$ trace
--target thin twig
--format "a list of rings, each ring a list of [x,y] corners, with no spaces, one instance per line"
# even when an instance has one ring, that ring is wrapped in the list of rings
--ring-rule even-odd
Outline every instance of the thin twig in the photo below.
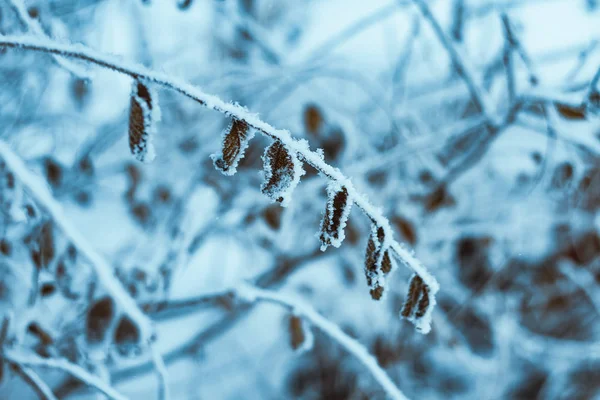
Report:
[[[505,42],[503,52],[503,61],[506,69],[507,81],[507,86],[509,101],[511,104],[515,101],[516,93],[516,86],[515,69],[513,53],[514,39],[510,27],[510,23],[506,14],[502,14],[501,18],[503,25],[503,30]]]
[[[13,362],[9,362],[9,364],[18,375],[34,390],[40,399],[47,400],[58,400],[54,394],[50,388],[31,368],[25,367],[17,363]]]
[[[104,287],[114,298],[126,314],[130,316],[138,325],[142,334],[144,342],[150,341],[154,336],[151,322],[142,312],[113,273],[113,269],[100,253],[95,250],[94,248],[65,215],[60,205],[53,197],[43,180],[29,171],[21,158],[13,152],[7,143],[0,141],[0,156],[9,168],[37,202],[52,218],[57,225],[73,244],[92,264],[98,278]]]
[[[6,0],[10,7],[13,9],[19,20],[23,25],[31,33],[40,37],[51,38],[45,33],[43,28],[37,19],[31,17],[26,10],[22,0]],[[62,57],[55,55],[53,57],[57,64],[75,76],[82,79],[89,79],[91,78],[90,74],[81,67]]]
[[[235,289],[235,294],[239,297],[247,301],[252,302],[259,300],[274,303],[282,306],[290,310],[293,310],[294,314],[304,319],[322,331],[339,344],[360,361],[365,366],[375,379],[384,389],[389,398],[403,400],[407,400],[407,398],[397,387],[378,363],[376,359],[366,350],[364,346],[341,330],[337,325],[329,321],[308,305],[280,294],[270,291],[254,287],[243,283],[242,285]]]
[[[158,400],[169,400],[170,397],[169,392],[169,383],[168,372],[165,363],[161,354],[157,348],[154,344],[151,349],[152,353],[153,362],[155,366],[157,374],[158,380]]]
[[[25,354],[14,349],[4,349],[4,357],[11,362],[22,366],[55,369],[67,372],[86,384],[86,385],[96,389],[113,400],[126,400],[128,399],[104,382],[81,367],[64,359],[42,358],[34,354]]]
[[[454,45],[451,40],[444,32],[440,24],[434,16],[424,0],[413,0],[420,10],[424,18],[428,20],[440,42],[445,48],[449,55],[456,72],[460,75],[465,82],[475,103],[487,119],[491,126],[496,126],[496,120],[495,113],[489,103],[482,90],[476,82],[475,75],[472,70],[467,64],[459,53],[458,49]]]
[[[142,79],[177,92],[196,101],[204,106],[236,119],[245,121],[248,125],[264,135],[280,141],[290,150],[331,180],[335,181],[345,187],[356,205],[378,226],[384,230],[386,239],[389,238],[390,247],[401,262],[419,275],[430,288],[432,297],[439,289],[439,285],[435,279],[411,252],[393,239],[393,233],[389,221],[382,215],[381,211],[373,206],[365,195],[355,189],[350,180],[338,169],[333,167],[325,162],[319,153],[310,150],[307,142],[293,139],[289,131],[277,129],[250,113],[241,106],[224,102],[220,98],[205,93],[201,90],[183,81],[162,73],[153,71],[137,64],[127,64],[112,57],[99,53],[80,45],[66,45],[29,38],[7,37],[0,37],[0,47],[16,48],[54,54],[83,60],[138,79]]]

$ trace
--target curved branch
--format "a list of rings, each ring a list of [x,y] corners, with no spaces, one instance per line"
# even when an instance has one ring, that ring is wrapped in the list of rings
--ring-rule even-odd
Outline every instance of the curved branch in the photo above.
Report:
[[[79,366],[62,359],[42,358],[34,354],[25,354],[14,349],[5,349],[3,354],[4,358],[10,362],[18,364],[24,367],[36,367],[62,370],[77,378],[85,384],[98,390],[111,399],[116,400],[126,400],[128,399],[119,393],[96,376],[93,375]]]
[[[186,82],[172,77],[166,74],[150,70],[140,65],[122,62],[114,57],[99,53],[80,45],[69,45],[61,44],[50,41],[42,41],[34,38],[5,36],[0,38],[0,47],[5,47],[29,50],[52,54],[83,60],[135,78],[144,80],[174,91],[196,101],[204,106],[236,119],[245,121],[248,125],[264,135],[284,143],[288,149],[292,150],[308,164],[316,169],[328,178],[346,187],[354,202],[374,224],[382,228],[393,252],[400,261],[419,275],[430,288],[432,297],[439,289],[439,285],[436,280],[411,252],[393,239],[393,232],[388,220],[382,215],[381,211],[373,206],[365,195],[355,189],[350,180],[338,169],[331,166],[325,162],[320,154],[311,150],[306,140],[295,140],[287,130],[277,129],[262,120],[241,106],[224,102],[220,98],[208,94]]]
[[[258,300],[278,304],[294,312],[294,314],[306,320],[329,336],[332,339],[343,347],[351,354],[357,358],[369,371],[372,375],[383,388],[389,398],[396,400],[408,400],[406,396],[400,391],[386,373],[380,366],[375,358],[366,350],[364,346],[341,330],[337,325],[329,321],[311,307],[303,303],[280,294],[270,291],[254,287],[246,284],[241,284],[234,292],[240,298],[250,302],[254,302]]]
[[[22,159],[12,151],[8,144],[0,140],[0,157],[37,202],[39,206],[47,212],[64,234],[92,265],[99,280],[107,291],[111,294],[126,314],[130,316],[138,325],[142,334],[144,342],[149,341],[154,337],[153,329],[150,321],[139,308],[113,273],[113,269],[100,253],[95,250],[94,248],[65,215],[60,205],[54,198],[42,180],[28,170]]]

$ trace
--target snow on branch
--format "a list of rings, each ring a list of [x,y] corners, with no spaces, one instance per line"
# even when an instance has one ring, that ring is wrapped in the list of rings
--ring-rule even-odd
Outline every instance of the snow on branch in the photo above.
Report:
[[[5,348],[3,352],[3,357],[7,360],[12,363],[18,364],[23,367],[34,367],[61,370],[75,377],[87,385],[99,391],[111,399],[116,400],[127,400],[127,398],[119,393],[96,376],[93,375],[81,367],[64,359],[46,358],[42,358],[34,354],[26,354],[18,350]]]
[[[363,364],[385,391],[388,397],[397,400],[407,400],[407,398],[397,387],[371,354],[366,350],[364,346],[341,330],[338,326],[325,318],[310,306],[299,301],[274,292],[254,287],[247,284],[242,284],[235,289],[235,294],[242,299],[249,302],[262,301],[274,303],[282,306],[290,310],[297,316],[304,319],[327,335],[343,347]]]
[[[100,282],[107,291],[115,300],[126,314],[139,326],[143,343],[150,341],[154,335],[150,320],[145,316],[114,275],[111,265],[94,248],[70,221],[64,213],[61,206],[53,197],[43,180],[29,171],[21,158],[11,149],[7,143],[0,141],[0,157],[37,202],[39,206],[45,210],[70,241],[88,260],[92,265]]]
[[[389,248],[391,255],[395,255],[401,263],[418,274],[429,289],[429,294],[432,298],[439,289],[437,281],[412,253],[393,239],[393,232],[389,222],[383,215],[379,209],[372,205],[366,196],[354,188],[352,182],[338,169],[326,163],[320,153],[311,150],[307,141],[294,139],[289,131],[276,128],[265,122],[242,106],[225,102],[218,97],[208,94],[188,83],[160,72],[150,70],[138,64],[124,62],[114,57],[100,53],[80,45],[67,45],[48,40],[26,37],[0,36],[0,47],[5,47],[42,52],[81,60],[98,65],[143,81],[148,84],[154,84],[174,91],[196,101],[206,107],[239,121],[243,121],[251,128],[273,139],[296,159],[309,164],[330,180],[345,188],[349,197],[358,206],[377,228],[383,230],[386,241],[385,247]],[[300,163],[295,163],[293,183],[301,168]],[[482,98],[479,91],[475,90],[476,98]],[[476,88],[474,82],[470,87]]]

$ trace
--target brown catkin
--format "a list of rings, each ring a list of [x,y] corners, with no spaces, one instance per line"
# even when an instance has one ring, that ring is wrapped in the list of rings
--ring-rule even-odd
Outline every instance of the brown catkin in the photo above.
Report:
[[[238,163],[244,157],[244,152],[248,145],[248,142],[252,137],[249,126],[245,121],[234,118],[224,133],[223,137],[221,155],[212,155],[213,162],[216,169],[226,175],[233,175],[236,171]]]
[[[267,147],[263,156],[265,176],[265,180],[261,187],[261,192],[273,200],[278,202],[285,206],[289,200],[290,191],[294,188],[303,172],[301,167],[297,168],[296,163],[300,163],[296,156],[289,152],[285,145],[277,139],[271,145]]]
[[[409,289],[406,298],[405,302],[401,311],[401,315],[406,318],[409,318],[412,314],[414,308],[419,298],[423,284],[422,278],[418,275],[414,275],[411,280],[409,285]]]
[[[306,339],[303,327],[303,323],[300,317],[294,315],[289,318],[289,322],[288,329],[290,336],[290,344],[293,350],[299,349],[304,343]]]
[[[420,299],[418,303],[417,310],[415,313],[415,317],[418,318],[422,318],[428,310],[430,302],[429,297],[429,288],[427,285],[423,285],[422,289],[421,290],[421,294]]]

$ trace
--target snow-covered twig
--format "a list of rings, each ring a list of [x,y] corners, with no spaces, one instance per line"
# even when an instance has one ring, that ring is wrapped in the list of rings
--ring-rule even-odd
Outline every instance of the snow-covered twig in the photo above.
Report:
[[[379,365],[376,359],[357,341],[345,333],[336,325],[325,318],[311,307],[299,301],[274,292],[254,287],[247,284],[242,284],[234,290],[237,296],[249,302],[254,302],[258,300],[274,303],[282,306],[293,311],[295,315],[304,319],[323,332],[343,347],[363,364],[377,381],[383,388],[389,398],[403,400],[408,399],[396,386],[386,373]]]
[[[31,33],[40,37],[49,38],[42,27],[39,21],[29,15],[22,0],[7,0],[8,5],[13,9],[19,20],[29,31]],[[89,73],[83,68],[64,58],[57,55],[52,55],[56,63],[75,76],[82,79],[90,79],[91,77]]]
[[[122,62],[113,57],[96,52],[81,45],[67,45],[25,37],[7,37],[0,37],[0,47],[16,48],[54,54],[83,60],[123,74],[168,88],[196,101],[204,106],[236,119],[245,121],[248,125],[264,135],[277,140],[284,144],[286,148],[294,152],[305,162],[312,166],[329,179],[337,182],[346,188],[355,205],[359,207],[373,223],[384,230],[386,239],[390,247],[401,262],[422,277],[425,284],[431,289],[430,293],[433,297],[439,289],[439,285],[435,279],[413,254],[393,239],[393,232],[388,221],[382,214],[380,210],[373,206],[366,196],[354,188],[352,182],[338,169],[333,167],[325,162],[320,154],[310,149],[307,140],[295,140],[287,130],[277,129],[262,120],[243,107],[236,104],[227,103],[215,96],[207,94],[198,88],[184,81],[172,77],[166,74],[150,70],[140,65]]]
[[[54,394],[50,388],[31,368],[23,366],[18,363],[14,362],[9,362],[15,371],[25,382],[31,386],[31,387],[36,393],[40,399],[47,400],[58,400]]]
[[[0,141],[0,156],[5,162],[8,167],[25,187],[32,197],[36,199],[39,206],[45,210],[70,241],[88,260],[93,266],[97,276],[103,286],[127,315],[139,325],[143,342],[150,341],[153,336],[153,328],[149,319],[145,316],[114,275],[111,265],[94,248],[65,215],[60,205],[53,197],[43,180],[29,171],[23,161],[10,147],[7,143]]]
[[[480,108],[482,112],[488,120],[488,123],[492,126],[496,126],[496,114],[485,96],[483,91],[476,82],[475,75],[472,70],[467,64],[451,40],[444,32],[438,21],[434,16],[424,0],[413,0],[420,10],[424,18],[428,20],[438,38],[450,56],[452,63],[457,73],[462,77],[466,84],[476,105]]]
[[[154,344],[151,349],[152,353],[153,362],[155,366],[158,377],[158,400],[170,400],[169,389],[169,385],[168,372],[164,361],[162,356]]]
[[[4,349],[3,356],[10,362],[18,364],[27,367],[34,367],[54,369],[60,370],[69,373],[87,385],[96,389],[113,400],[127,400],[127,398],[119,393],[100,379],[88,372],[78,365],[71,363],[64,359],[42,358],[34,354],[25,354],[14,349]]]

